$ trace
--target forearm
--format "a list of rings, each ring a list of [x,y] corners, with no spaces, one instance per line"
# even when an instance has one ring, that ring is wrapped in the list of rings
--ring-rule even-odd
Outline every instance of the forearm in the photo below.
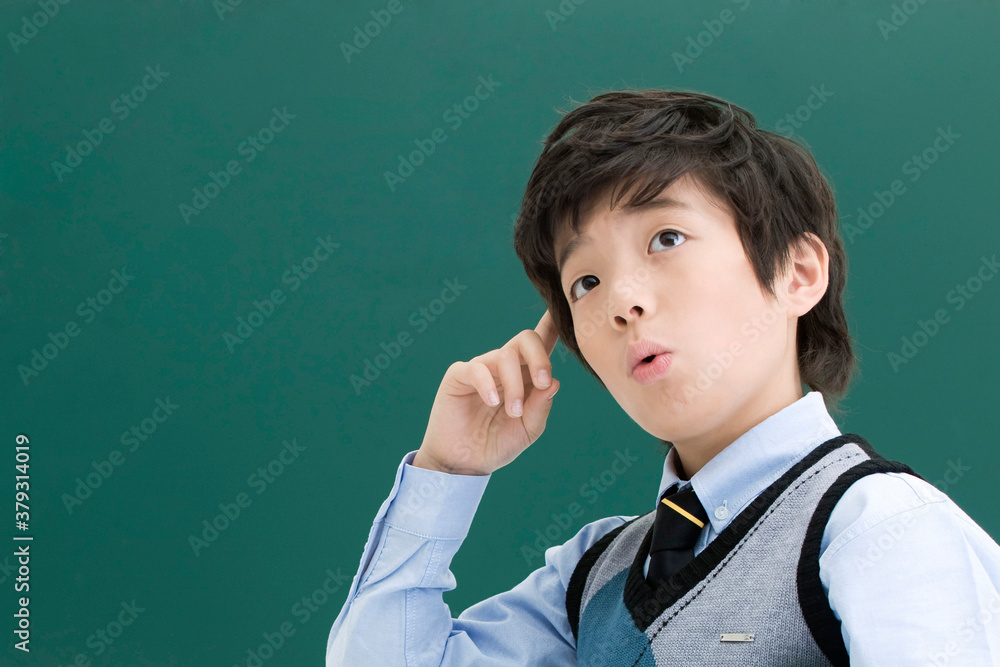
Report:
[[[443,665],[444,651],[450,635],[453,621],[450,610],[443,600],[443,591],[455,589],[455,579],[448,567],[461,543],[461,539],[433,540],[386,526],[374,556],[356,592],[352,592],[331,632],[327,655],[327,666],[372,665],[419,667],[438,667]]]
[[[402,466],[398,497],[391,493],[376,518],[362,558],[361,574],[356,576],[346,602],[331,630],[327,653],[327,667],[395,666],[418,667],[509,667],[528,664],[576,665],[576,648],[566,611],[566,587],[582,554],[610,530],[635,517],[611,516],[586,524],[565,543],[545,550],[545,563],[513,588],[471,606],[454,619],[442,593],[456,588],[456,579],[448,567],[465,538],[488,479],[482,476],[449,475]]]
[[[443,591],[455,589],[455,579],[448,567],[465,538],[489,477],[454,476],[412,467],[413,452],[401,461],[393,489],[375,517],[359,570],[346,601],[331,630],[327,654],[327,665],[440,665],[453,626],[450,610],[443,600]]]

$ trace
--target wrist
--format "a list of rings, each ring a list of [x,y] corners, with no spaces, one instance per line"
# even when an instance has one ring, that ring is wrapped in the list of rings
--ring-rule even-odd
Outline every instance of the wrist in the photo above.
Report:
[[[422,468],[452,475],[481,476],[488,474],[487,473],[468,471],[462,471],[448,467],[438,462],[428,455],[421,449],[415,454],[411,465]]]
[[[412,461],[412,466],[445,473],[452,474],[451,472],[431,459],[423,450],[418,450]]]

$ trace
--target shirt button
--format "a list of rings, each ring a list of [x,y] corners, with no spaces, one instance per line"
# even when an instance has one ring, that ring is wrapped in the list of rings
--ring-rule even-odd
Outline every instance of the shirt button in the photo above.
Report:
[[[717,519],[722,520],[726,519],[728,516],[728,509],[724,505],[716,508],[714,513]]]

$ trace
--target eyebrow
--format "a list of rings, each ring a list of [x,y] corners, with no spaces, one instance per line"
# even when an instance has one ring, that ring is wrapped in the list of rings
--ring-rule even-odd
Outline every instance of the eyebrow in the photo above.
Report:
[[[628,213],[637,214],[654,210],[660,210],[681,209],[690,211],[694,210],[692,206],[684,201],[678,200],[665,195],[662,195],[640,205],[625,208]],[[574,252],[587,243],[586,237],[577,235],[567,243],[561,252],[557,264],[557,269],[560,273],[568,260]]]

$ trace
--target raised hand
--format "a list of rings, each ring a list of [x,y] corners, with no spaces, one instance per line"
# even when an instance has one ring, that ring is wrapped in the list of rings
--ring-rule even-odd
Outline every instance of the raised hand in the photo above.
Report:
[[[454,474],[486,475],[510,463],[543,433],[553,399],[561,384],[551,376],[551,355],[559,338],[550,312],[546,311],[534,329],[522,330],[501,347],[466,361],[455,362],[447,370],[435,397],[424,438],[413,465]]]

